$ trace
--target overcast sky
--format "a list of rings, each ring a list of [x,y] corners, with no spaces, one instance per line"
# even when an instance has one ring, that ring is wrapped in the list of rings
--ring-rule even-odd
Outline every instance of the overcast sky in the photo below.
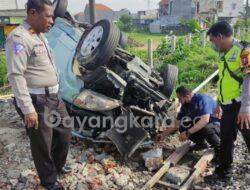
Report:
[[[102,3],[106,5],[114,10],[119,10],[125,8],[126,8],[133,12],[137,12],[139,10],[146,10],[148,7],[148,0],[96,0],[96,3]],[[88,1],[90,0],[68,0],[69,4],[68,10],[72,13],[74,14],[84,10],[86,3],[90,2]],[[150,2],[150,8],[153,9],[158,8],[158,4],[160,0],[149,0]],[[24,7],[24,4],[28,1],[26,0],[18,0],[19,5],[20,7]]]

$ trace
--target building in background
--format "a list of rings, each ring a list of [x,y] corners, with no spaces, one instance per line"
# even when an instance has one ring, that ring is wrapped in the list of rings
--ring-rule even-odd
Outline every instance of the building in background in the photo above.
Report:
[[[199,14],[201,19],[208,21],[214,22],[215,19],[214,18],[219,21],[225,20],[233,24],[234,24],[244,11],[244,0],[199,0],[200,7]]]
[[[1,1],[0,6],[0,46],[2,46],[3,47],[5,43],[5,40],[8,34],[21,23],[22,23],[26,16],[26,10],[22,9],[18,9],[18,7],[17,0],[0,0]]]
[[[202,27],[207,28],[211,25],[208,23],[214,23],[218,20],[218,16],[217,12],[218,12],[217,8],[217,4],[215,0],[199,0],[199,22]]]
[[[233,23],[234,24],[244,11],[244,0],[219,0],[221,1],[217,1],[216,4],[218,12],[218,20],[225,20]]]
[[[115,11],[110,8],[104,4],[98,3],[94,6],[96,6],[96,21],[98,21],[104,19],[108,19],[114,21],[118,21],[121,16],[125,14],[131,15],[130,11],[126,9],[123,9],[119,11]],[[84,12],[81,12],[75,15],[75,18],[80,22],[86,22],[90,23],[90,19],[89,4],[87,4],[85,8]]]
[[[149,25],[155,21],[159,18],[158,10],[148,10],[144,11],[138,11],[137,14],[134,14],[132,15],[133,19],[133,25],[134,25],[136,29],[143,30],[147,30],[149,29]]]
[[[159,19],[150,25],[155,26],[149,28],[160,28],[162,32],[166,32],[173,31],[176,33],[182,33],[182,31],[180,27],[181,24],[183,19],[189,20],[192,19],[197,19],[198,16],[199,6],[198,0],[161,0],[159,3]]]

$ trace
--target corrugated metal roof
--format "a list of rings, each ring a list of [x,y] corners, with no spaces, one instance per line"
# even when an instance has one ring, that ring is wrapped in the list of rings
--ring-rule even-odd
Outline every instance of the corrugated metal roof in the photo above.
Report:
[[[107,11],[108,10],[109,11],[113,10],[112,9],[105,5],[100,3],[97,3],[95,4],[96,10]],[[87,4],[86,7],[89,7],[89,4]]]
[[[26,17],[27,13],[26,15],[26,10],[24,9],[21,9],[17,10],[1,10],[0,12],[0,16],[13,17]]]
[[[17,8],[17,1],[15,0],[0,0],[0,9],[2,13],[2,10],[12,10]]]

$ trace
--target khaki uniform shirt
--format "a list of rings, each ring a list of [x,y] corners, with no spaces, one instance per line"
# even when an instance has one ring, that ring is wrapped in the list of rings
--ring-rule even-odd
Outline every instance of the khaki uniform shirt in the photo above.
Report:
[[[35,112],[29,92],[28,88],[38,88],[49,87],[54,86],[58,84],[58,77],[56,69],[54,63],[51,50],[48,44],[47,40],[43,34],[37,34],[32,31],[30,25],[26,22],[16,28],[8,37],[6,41],[6,55],[7,61],[8,79],[12,88],[17,104],[24,114]]]

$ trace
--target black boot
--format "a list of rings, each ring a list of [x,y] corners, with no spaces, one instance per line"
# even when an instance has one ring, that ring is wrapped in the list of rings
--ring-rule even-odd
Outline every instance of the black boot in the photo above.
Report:
[[[225,167],[220,166],[216,167],[216,168],[213,174],[205,177],[204,180],[206,182],[213,182],[217,180],[225,181],[225,182],[230,180],[232,176],[232,168],[230,167]]]
[[[49,184],[51,185],[44,186],[46,190],[64,190],[64,187],[60,184],[57,182],[53,183],[55,184]]]
[[[69,167],[69,166],[66,166],[62,167],[62,168],[58,170],[58,174],[61,175],[68,174],[72,172],[72,168]]]

